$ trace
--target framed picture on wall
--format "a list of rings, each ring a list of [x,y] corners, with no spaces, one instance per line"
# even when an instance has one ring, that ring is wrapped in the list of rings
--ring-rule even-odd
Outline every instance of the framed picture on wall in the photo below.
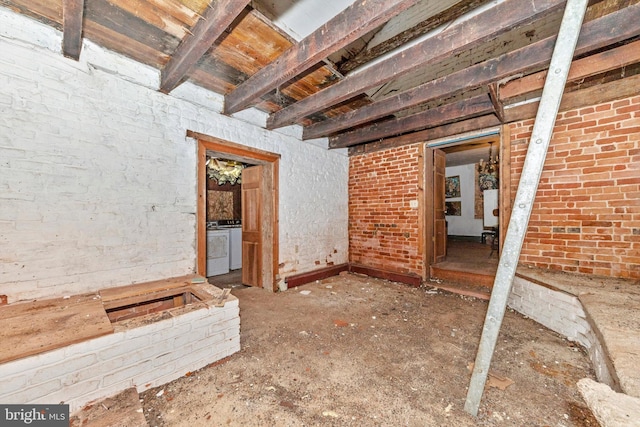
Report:
[[[446,177],[445,182],[445,198],[452,198],[461,197],[460,186],[460,176],[454,176],[450,177]]]
[[[462,215],[461,210],[461,202],[459,201],[454,201],[452,202],[445,202],[445,215],[450,216],[460,216]]]

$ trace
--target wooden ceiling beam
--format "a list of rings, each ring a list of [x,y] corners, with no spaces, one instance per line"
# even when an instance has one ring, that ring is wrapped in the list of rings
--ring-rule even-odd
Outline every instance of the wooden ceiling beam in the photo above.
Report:
[[[556,38],[552,36],[532,44],[423,84],[401,93],[391,96],[349,112],[305,127],[303,133],[303,139],[311,139],[325,136],[393,114],[404,109],[412,107],[440,98],[445,98],[458,92],[493,83],[513,75],[529,72],[544,66],[548,66]],[[583,25],[576,49],[576,55],[582,55],[640,34],[640,28],[637,24],[640,20],[640,3],[589,22]],[[508,83],[500,87],[500,99],[505,99],[504,94]]]
[[[562,99],[560,106],[560,111],[565,111],[599,104],[622,98],[636,95],[640,86],[640,75],[635,75],[582,89],[564,93]],[[531,119],[535,116],[539,106],[539,100],[534,101],[509,108],[505,108],[505,120],[510,123],[517,121]]]
[[[568,77],[568,81],[573,81],[589,77],[639,62],[640,62],[640,40],[628,44],[574,61],[571,66]],[[511,81],[500,87],[499,96],[500,101],[542,89],[548,72],[546,70]]]
[[[360,94],[369,89],[385,83],[412,71],[425,64],[438,61],[479,45],[499,35],[548,15],[561,9],[564,4],[564,0],[535,0],[524,2],[517,0],[507,0],[499,4],[457,24],[453,25],[439,33],[401,51],[374,66],[348,76],[343,80],[290,106],[270,115],[267,121],[267,128],[271,129],[293,124],[300,118],[317,111],[324,110],[331,106]]]
[[[346,74],[362,65],[391,51],[413,40],[446,23],[451,22],[468,12],[488,2],[490,0],[461,0],[454,5],[437,14],[394,36],[372,47],[365,49],[352,58],[343,63],[338,67],[338,71],[343,74]]]
[[[63,0],[63,32],[62,51],[64,56],[75,60],[79,60],[82,46],[83,19],[84,11],[84,0]]]
[[[350,156],[374,152],[396,147],[438,139],[480,130],[497,126],[501,123],[493,113],[444,125],[391,138],[385,138],[381,140],[365,144],[349,147],[348,154]]]
[[[225,97],[225,114],[231,114],[237,112],[247,107],[269,91],[290,80],[333,53],[386,22],[392,17],[416,3],[418,0],[358,0],[301,41],[290,48],[274,61],[261,69]]]
[[[505,122],[504,111],[504,107],[503,103],[499,98],[499,87],[497,83],[493,83],[488,85],[488,92],[492,103],[494,108],[494,112],[502,124]]]
[[[193,68],[197,62],[240,14],[251,0],[217,0],[207,8],[202,17],[194,26],[192,30],[193,36],[186,35],[173,55],[161,72],[160,92],[168,93],[178,86]]]
[[[343,148],[409,132],[438,126],[448,123],[488,114],[493,112],[493,104],[486,93],[475,97],[448,104],[419,113],[404,117],[376,123],[368,127],[348,132],[329,138],[329,148]]]

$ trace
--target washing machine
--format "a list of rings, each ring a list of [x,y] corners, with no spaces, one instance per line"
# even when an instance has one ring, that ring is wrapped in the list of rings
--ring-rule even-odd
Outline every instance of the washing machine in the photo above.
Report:
[[[207,276],[212,276],[225,274],[229,273],[230,260],[229,241],[229,229],[211,229],[207,231],[207,263],[206,267],[207,271]]]

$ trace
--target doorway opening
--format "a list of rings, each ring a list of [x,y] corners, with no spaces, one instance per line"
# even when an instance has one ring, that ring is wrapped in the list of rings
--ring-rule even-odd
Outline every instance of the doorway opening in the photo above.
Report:
[[[238,256],[238,240],[240,247],[239,253],[241,258],[240,267],[231,272],[232,277],[226,280],[240,281],[242,285],[260,287],[273,291],[277,291],[278,252],[278,172],[280,155],[230,142],[217,138],[189,131],[186,135],[197,140],[198,145],[197,164],[198,183],[196,273],[208,277],[207,264],[219,264],[223,261],[230,262],[230,253],[233,249]],[[218,209],[230,209],[234,218],[213,219],[210,205],[210,191],[217,191],[209,179],[207,160],[211,165],[211,159],[220,159],[231,164],[242,164],[242,179],[236,184],[241,186],[239,190],[233,190],[225,197],[221,197],[216,201]],[[237,212],[233,213],[234,191],[240,199],[235,201]],[[214,259],[208,259],[208,254],[221,255]],[[232,233],[240,237],[231,242]],[[226,206],[225,199],[231,199],[230,206]],[[236,248],[230,248],[228,243],[235,244]],[[213,215],[221,215],[219,211]]]
[[[432,279],[449,280],[466,285],[483,287],[489,290],[493,285],[498,264],[503,231],[506,192],[509,180],[503,166],[509,164],[502,159],[509,159],[508,144],[503,143],[505,130],[495,129],[470,136],[427,143],[425,152],[426,200],[426,242],[433,242],[426,254],[427,276]]]

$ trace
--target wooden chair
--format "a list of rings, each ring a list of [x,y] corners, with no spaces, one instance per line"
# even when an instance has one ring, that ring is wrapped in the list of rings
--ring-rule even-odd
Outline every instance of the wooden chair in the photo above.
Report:
[[[499,254],[499,228],[495,227],[492,238],[491,245],[491,251],[489,257],[491,257],[494,251]]]
[[[490,258],[494,251],[498,254],[499,254],[499,226],[493,228],[493,234],[491,244],[491,251],[489,256]],[[492,212],[495,217],[499,217],[499,209],[495,208]]]

